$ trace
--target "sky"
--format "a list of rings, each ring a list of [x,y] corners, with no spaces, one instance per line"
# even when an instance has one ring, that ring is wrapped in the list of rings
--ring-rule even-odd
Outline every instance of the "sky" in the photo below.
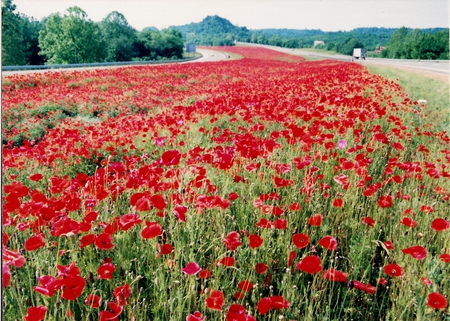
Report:
[[[449,28],[449,0],[12,0],[16,7],[16,11],[39,20],[53,13],[59,12],[63,14],[66,9],[73,6],[77,6],[87,13],[88,18],[96,22],[100,21],[113,10],[123,14],[131,26],[138,30],[152,26],[160,29],[202,21],[207,15],[217,15],[228,20],[235,25],[252,29],[278,28],[299,29],[320,29],[324,31],[347,31],[360,27],[375,27],[398,28],[403,26],[411,28],[427,28],[442,27]]]

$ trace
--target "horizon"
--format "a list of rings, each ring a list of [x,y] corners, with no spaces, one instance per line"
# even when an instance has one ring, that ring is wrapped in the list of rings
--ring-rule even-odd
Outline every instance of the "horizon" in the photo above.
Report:
[[[413,29],[440,28],[449,28],[449,1],[445,0],[285,0],[228,0],[224,1],[212,0],[131,0],[127,1],[113,0],[13,0],[17,12],[40,20],[54,13],[62,14],[70,7],[77,6],[87,13],[88,18],[95,22],[99,22],[113,11],[117,11],[125,16],[130,26],[139,31],[147,27],[155,27],[160,30],[173,26],[180,26],[200,22],[208,16],[217,15],[230,21],[233,25],[251,30],[270,29],[320,30],[324,32],[350,31],[357,28],[396,28],[405,27]]]

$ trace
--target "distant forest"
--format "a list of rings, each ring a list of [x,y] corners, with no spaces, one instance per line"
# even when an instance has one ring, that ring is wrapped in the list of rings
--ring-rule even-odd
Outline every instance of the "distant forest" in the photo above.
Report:
[[[316,48],[335,51],[347,55],[351,55],[354,48],[362,47],[374,52],[378,50],[381,57],[412,59],[449,59],[449,28],[412,29],[404,27],[399,29],[370,27],[366,28],[357,28],[350,31],[325,32],[318,29],[306,29],[302,30],[292,29],[268,29],[250,30],[245,27],[239,27],[234,25],[228,20],[215,15],[206,17],[203,21],[180,26],[172,26],[183,34],[184,42],[191,42],[200,45],[223,46],[233,45],[235,40],[242,42],[246,42],[271,45],[289,48],[309,48],[314,47],[314,41],[324,41],[323,45],[316,46]]]

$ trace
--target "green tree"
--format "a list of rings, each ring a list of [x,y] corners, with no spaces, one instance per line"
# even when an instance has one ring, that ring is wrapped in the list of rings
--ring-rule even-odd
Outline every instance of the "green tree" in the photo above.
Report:
[[[123,14],[116,11],[113,11],[104,18],[100,24],[104,38],[107,39],[106,61],[129,61],[136,55],[135,48],[135,44],[137,40],[136,30],[131,27]]]
[[[182,35],[180,31],[173,28],[169,28],[161,31],[160,33],[161,39],[160,38],[159,54],[160,56],[170,58],[183,58],[183,51],[184,47]]]
[[[26,61],[24,51],[23,41],[23,37],[21,31],[21,20],[18,14],[14,13],[16,6],[12,2],[12,0],[2,0],[2,65],[24,65]]]
[[[103,39],[99,26],[87,18],[87,14],[83,10],[78,7],[70,7],[63,16],[56,14],[51,15],[45,24],[45,26],[39,33],[39,45],[41,49],[41,53],[48,57],[47,63],[52,64],[86,63],[103,61],[106,55],[105,49],[106,45]]]
[[[43,28],[44,23],[37,20],[31,17],[31,18],[23,14],[19,14],[19,18],[21,19],[21,32],[23,40],[23,48],[26,61],[26,64],[35,65],[39,65],[44,64],[46,59],[43,55],[39,55],[40,50],[39,45],[39,31]]]

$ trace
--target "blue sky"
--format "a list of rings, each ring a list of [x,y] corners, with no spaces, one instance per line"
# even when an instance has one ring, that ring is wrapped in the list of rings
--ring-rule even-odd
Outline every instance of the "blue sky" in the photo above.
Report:
[[[172,25],[183,25],[192,22],[199,22],[208,15],[218,15],[229,20],[234,24],[240,26],[245,26],[250,29],[275,28],[310,29],[320,29],[324,31],[350,30],[359,27],[381,27],[398,28],[404,26],[414,28],[449,27],[449,0],[13,0],[17,11],[40,20],[44,17],[56,12],[62,13],[71,6],[77,6],[84,10],[92,21],[100,21],[110,12],[117,11],[123,14],[131,25],[138,30],[148,26],[154,26],[160,29],[166,28]]]

